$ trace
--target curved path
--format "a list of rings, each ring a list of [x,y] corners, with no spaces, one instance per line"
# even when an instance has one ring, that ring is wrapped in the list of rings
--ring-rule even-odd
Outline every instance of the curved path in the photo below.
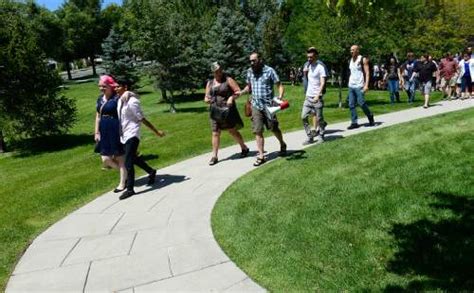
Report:
[[[120,202],[117,194],[106,193],[53,225],[34,240],[18,263],[7,285],[6,292],[56,291],[67,292],[108,292],[112,291],[129,292],[158,291],[264,291],[234,264],[219,247],[212,234],[210,219],[212,208],[223,191],[239,177],[254,169],[252,165],[254,158],[237,159],[235,153],[240,151],[235,145],[219,151],[221,160],[216,166],[206,166],[210,154],[202,155],[159,170],[159,181],[152,188],[144,186],[145,178],[138,179],[137,195]],[[377,127],[362,127],[356,130],[346,131],[347,122],[330,125],[328,138],[343,137],[420,118],[462,109],[474,106],[474,100],[442,102],[426,110],[420,107],[376,117]],[[283,134],[290,150],[302,149],[301,143],[305,138],[303,131]],[[275,138],[266,139],[266,148],[270,153],[279,149]],[[255,150],[255,142],[249,142],[250,149]]]

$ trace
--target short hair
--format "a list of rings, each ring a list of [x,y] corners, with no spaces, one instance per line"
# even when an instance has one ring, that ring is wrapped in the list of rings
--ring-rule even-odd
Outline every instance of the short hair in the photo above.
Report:
[[[250,56],[252,55],[256,55],[259,60],[261,59],[260,55],[261,54],[255,51],[251,53]]]
[[[315,55],[319,55],[319,54],[318,50],[314,47],[310,47],[307,49],[307,53],[314,53]]]
[[[117,84],[124,86],[127,86],[128,90],[129,89],[132,87],[133,83],[131,80],[125,77],[118,77],[117,80]]]

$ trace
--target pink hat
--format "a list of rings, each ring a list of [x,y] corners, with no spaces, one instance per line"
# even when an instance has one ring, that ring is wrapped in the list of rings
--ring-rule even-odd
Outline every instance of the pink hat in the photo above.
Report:
[[[116,82],[114,78],[108,75],[103,75],[100,77],[99,84],[111,87],[111,88],[115,88],[118,84]]]

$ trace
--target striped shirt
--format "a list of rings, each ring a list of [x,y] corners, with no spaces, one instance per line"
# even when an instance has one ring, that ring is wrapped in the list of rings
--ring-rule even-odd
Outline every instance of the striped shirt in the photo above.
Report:
[[[271,102],[274,96],[273,91],[274,84],[281,82],[275,70],[267,65],[264,65],[260,73],[254,73],[252,69],[248,69],[247,74],[247,84],[250,85],[252,96],[251,102],[253,107],[263,111],[266,105],[271,105]]]

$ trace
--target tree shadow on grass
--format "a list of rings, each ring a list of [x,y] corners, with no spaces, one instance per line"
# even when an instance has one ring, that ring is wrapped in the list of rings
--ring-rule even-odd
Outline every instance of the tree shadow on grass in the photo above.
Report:
[[[73,148],[80,146],[86,145],[90,145],[91,153],[93,152],[94,148],[93,136],[90,134],[67,134],[63,135],[55,135],[37,138],[26,139],[21,141],[14,144],[13,147],[17,152],[14,157],[27,157],[40,154],[60,151]]]
[[[421,280],[415,280],[410,282],[406,288],[396,285],[390,285],[385,288],[385,292],[398,292],[403,290],[416,291],[438,290],[459,292],[460,291],[472,291],[474,287],[474,199],[447,193],[433,193],[436,202],[430,205],[433,209],[433,215],[442,215],[451,214],[453,215],[439,220],[434,220],[427,218],[408,224],[396,224],[392,227],[391,234],[395,240],[396,247],[398,251],[388,265],[389,272],[405,277],[419,276]]]

